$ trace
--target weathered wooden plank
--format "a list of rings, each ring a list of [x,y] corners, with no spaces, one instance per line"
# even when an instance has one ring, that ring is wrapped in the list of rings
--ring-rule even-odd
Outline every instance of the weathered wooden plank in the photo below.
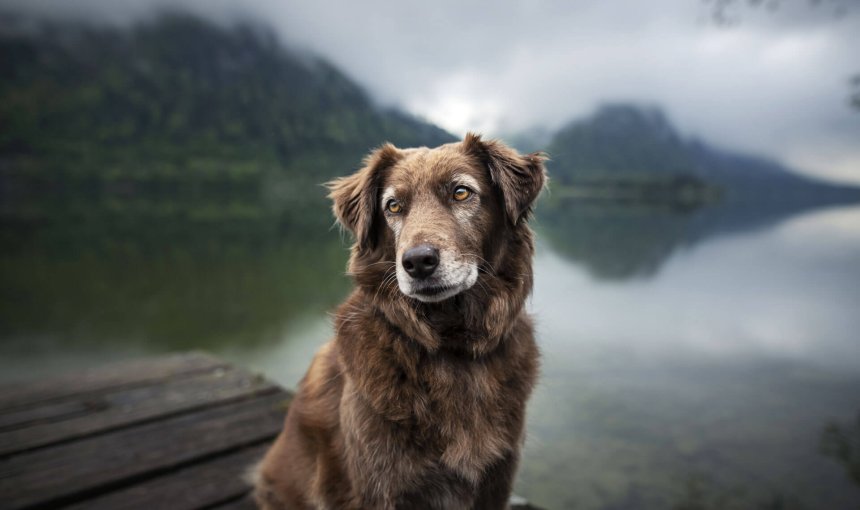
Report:
[[[31,407],[40,403],[73,395],[81,395],[105,390],[144,384],[162,380],[179,374],[192,373],[227,366],[225,362],[205,353],[193,352],[117,363],[103,367],[34,382],[14,384],[0,386],[0,410],[8,410],[24,406]]]
[[[70,401],[46,402],[39,404],[34,404],[38,407],[21,407],[4,412],[0,411],[0,431],[24,427],[34,423],[43,422],[67,418],[76,415],[85,414],[91,411],[93,406],[88,404],[89,400],[85,398],[81,398]]]
[[[112,510],[120,508],[127,510],[147,510],[154,509],[191,510],[234,502],[250,492],[250,486],[244,481],[243,476],[248,468],[262,457],[270,443],[245,449],[148,480],[142,483],[76,504],[66,510]]]
[[[186,412],[264,393],[277,391],[278,387],[260,377],[241,370],[218,368],[212,371],[185,378],[169,380],[163,384],[129,388],[114,392],[108,392],[95,396],[91,395],[78,401],[82,408],[90,408],[90,413],[71,415],[65,418],[0,432],[0,456],[7,455],[90,435],[181,412]]]
[[[89,497],[158,475],[169,469],[176,469],[193,462],[238,448],[261,443],[273,438],[280,430],[290,393],[278,392],[189,414],[182,415],[65,444],[24,453],[0,460],[0,498],[5,508],[14,509],[77,502]]]
[[[68,419],[77,415],[88,414],[101,411],[109,406],[103,394],[108,392],[115,393],[148,386],[158,386],[185,377],[192,377],[225,369],[221,367],[214,367],[205,372],[196,371],[188,373],[177,374],[165,380],[154,380],[132,385],[125,385],[113,388],[107,388],[95,393],[65,395],[46,401],[39,401],[12,409],[0,410],[0,432],[37,424]]]

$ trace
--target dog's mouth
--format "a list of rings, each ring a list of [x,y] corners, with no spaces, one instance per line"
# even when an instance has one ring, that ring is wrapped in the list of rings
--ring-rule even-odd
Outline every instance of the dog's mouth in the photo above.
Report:
[[[455,289],[455,287],[444,285],[430,285],[424,287],[413,290],[414,294],[424,297],[436,297],[450,291]]]
[[[441,279],[433,278],[423,281],[411,279],[398,279],[401,292],[407,296],[423,302],[432,303],[443,301],[456,295],[472,287],[475,283],[477,279],[477,269],[475,268],[463,277],[452,282]]]
[[[463,285],[445,285],[433,284],[413,285],[411,292],[405,293],[409,296],[424,302],[438,302],[450,298],[464,290],[467,287]]]

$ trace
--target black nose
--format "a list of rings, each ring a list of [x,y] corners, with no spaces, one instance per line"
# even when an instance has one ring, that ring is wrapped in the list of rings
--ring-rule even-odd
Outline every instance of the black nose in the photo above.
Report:
[[[437,249],[428,245],[419,245],[408,250],[403,254],[402,261],[403,267],[411,277],[418,279],[423,279],[433,274],[439,263],[439,253]]]

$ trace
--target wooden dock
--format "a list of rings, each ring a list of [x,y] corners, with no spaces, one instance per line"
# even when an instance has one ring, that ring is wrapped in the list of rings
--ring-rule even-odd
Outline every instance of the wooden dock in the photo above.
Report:
[[[255,508],[242,475],[259,458],[280,430],[292,394],[265,379],[204,353],[192,353],[126,362],[50,380],[0,387],[0,510],[59,508],[97,510],[101,509],[234,510]],[[534,509],[524,501],[512,499],[511,510]]]
[[[292,394],[262,378],[208,355],[193,353],[116,364],[62,378],[0,388],[0,509],[74,508],[79,509],[222,509],[253,508],[241,474],[261,456],[279,431]]]

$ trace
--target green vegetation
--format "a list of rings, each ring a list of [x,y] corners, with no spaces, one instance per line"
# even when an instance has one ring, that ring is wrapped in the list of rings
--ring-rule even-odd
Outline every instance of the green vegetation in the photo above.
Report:
[[[691,208],[723,201],[755,203],[771,202],[824,203],[860,201],[860,189],[831,185],[803,177],[774,161],[717,149],[699,140],[683,138],[658,109],[625,104],[603,106],[589,118],[571,123],[557,132],[546,148],[551,158],[549,169],[555,185],[565,197],[588,200],[607,200],[619,202],[672,203]]]
[[[225,206],[220,200],[227,195],[263,199],[264,212],[323,210],[326,206],[317,184],[356,168],[366,151],[386,140],[405,146],[436,145],[453,139],[445,131],[395,111],[385,111],[373,104],[364,91],[324,60],[286,50],[270,32],[248,24],[226,28],[176,12],[127,29],[62,24],[31,29],[7,30],[0,37],[0,99],[0,170],[6,218],[37,220],[59,212],[77,214],[80,197],[86,197],[87,208],[108,214],[132,212],[164,219],[210,219],[261,214],[255,207]],[[292,215],[306,219],[328,215]]]

